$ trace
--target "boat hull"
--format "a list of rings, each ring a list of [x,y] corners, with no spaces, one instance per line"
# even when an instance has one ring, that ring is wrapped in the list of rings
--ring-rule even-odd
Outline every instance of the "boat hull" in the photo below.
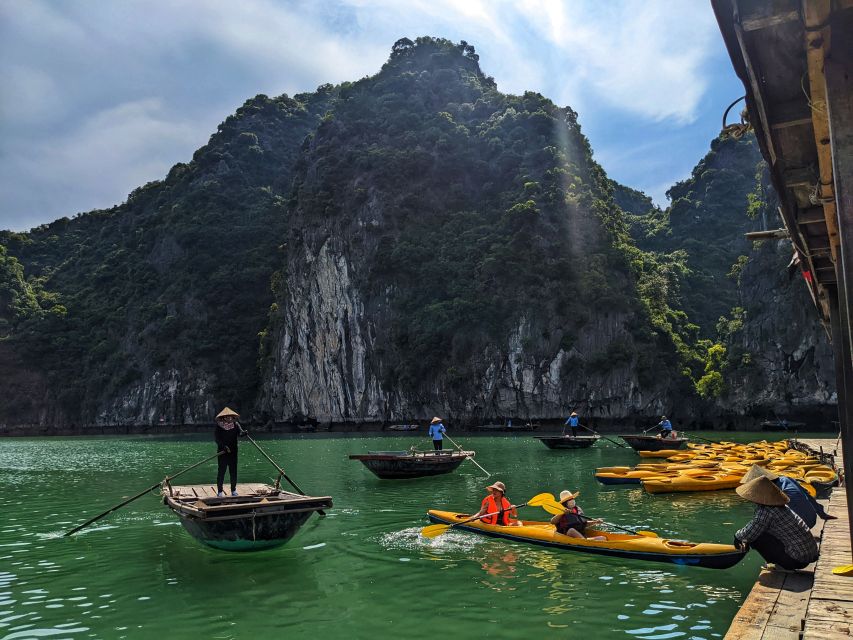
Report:
[[[631,435],[621,435],[620,437],[630,446],[637,451],[648,451],[673,450],[682,449],[689,439],[685,438],[659,438],[655,436]]]
[[[733,546],[713,543],[696,543],[635,535],[617,534],[587,530],[587,535],[604,535],[609,539],[601,541],[573,538],[557,533],[553,525],[542,522],[524,521],[522,527],[508,527],[472,522],[454,527],[483,535],[558,549],[626,559],[640,560],[719,569],[724,569],[734,566],[743,558],[746,552],[737,549]],[[427,515],[432,522],[444,524],[453,524],[468,518],[467,514],[430,510]]]
[[[183,527],[193,538],[209,547],[229,551],[253,551],[273,548],[287,543],[310,517],[312,513],[332,506],[331,496],[313,497],[281,491],[269,485],[261,484],[240,484],[238,488],[238,496],[216,497],[216,488],[209,485],[199,485],[163,488],[163,501],[178,517]]]
[[[599,436],[536,436],[535,438],[541,441],[544,445],[550,449],[570,449],[587,448],[592,446],[599,440]]]
[[[350,454],[349,459],[358,460],[375,475],[381,479],[410,479],[440,475],[450,473],[457,469],[466,458],[473,457],[474,452],[418,452],[414,454],[407,452],[373,452],[366,454]]]

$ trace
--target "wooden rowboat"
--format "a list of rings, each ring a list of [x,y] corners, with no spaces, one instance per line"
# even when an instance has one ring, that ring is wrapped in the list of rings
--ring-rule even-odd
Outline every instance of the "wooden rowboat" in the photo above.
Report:
[[[440,451],[425,451],[411,450],[407,451],[372,451],[365,454],[351,454],[348,459],[361,461],[369,470],[381,479],[406,479],[438,475],[449,473],[458,468],[465,459],[474,457],[475,452],[454,450]]]
[[[332,498],[328,496],[306,496],[281,490],[269,484],[237,484],[238,496],[216,497],[216,487],[211,485],[170,486],[164,484],[162,488],[163,501],[178,517],[185,529],[197,540],[208,546],[227,551],[249,551],[271,548],[287,543],[315,511],[332,507]]]
[[[597,435],[585,436],[578,436],[562,435],[560,436],[535,436],[535,438],[541,441],[544,445],[550,449],[570,449],[587,448],[592,446],[601,438]]]
[[[661,438],[657,436],[635,435],[621,435],[620,437],[633,448],[638,451],[655,451],[667,449],[675,450],[683,448],[688,439],[686,438]]]

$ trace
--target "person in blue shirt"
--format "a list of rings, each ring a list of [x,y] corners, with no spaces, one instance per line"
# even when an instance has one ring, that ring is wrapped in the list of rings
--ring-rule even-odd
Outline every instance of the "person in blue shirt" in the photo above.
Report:
[[[673,430],[672,425],[665,415],[663,415],[660,422],[657,426],[661,429],[660,434],[659,434],[661,438],[667,438],[672,437],[672,432]]]
[[[440,417],[434,417],[431,422],[429,429],[429,434],[432,439],[434,450],[439,451],[443,449],[443,434],[447,433]]]
[[[741,485],[760,476],[766,477],[784,493],[788,496],[789,501],[787,506],[799,516],[810,529],[814,527],[818,517],[826,521],[837,518],[827,513],[822,505],[818,502],[796,481],[786,476],[780,476],[758,465],[754,465],[740,481]]]
[[[578,437],[577,429],[579,422],[579,418],[576,412],[572,412],[566,420],[564,424],[571,428],[572,437]]]

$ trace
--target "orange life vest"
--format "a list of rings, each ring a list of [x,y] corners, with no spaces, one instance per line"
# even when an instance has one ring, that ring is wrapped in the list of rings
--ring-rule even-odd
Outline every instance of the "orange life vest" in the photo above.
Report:
[[[514,520],[510,514],[512,505],[505,497],[501,496],[501,503],[499,506],[492,495],[488,495],[483,500],[481,506],[485,508],[485,513],[494,515],[481,518],[481,521],[486,524],[497,524],[505,526],[509,526]]]

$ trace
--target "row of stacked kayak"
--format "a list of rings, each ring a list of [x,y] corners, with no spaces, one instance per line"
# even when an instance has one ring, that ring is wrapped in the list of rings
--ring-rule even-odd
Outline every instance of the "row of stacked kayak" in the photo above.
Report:
[[[657,457],[664,458],[664,462],[642,463],[632,467],[625,466],[603,467],[596,469],[595,476],[600,483],[606,485],[638,485],[651,494],[665,493],[722,490],[736,488],[747,471],[756,464],[781,475],[787,476],[799,482],[812,496],[825,494],[830,488],[838,483],[838,476],[834,469],[822,463],[818,458],[790,448],[786,442],[770,442],[762,441],[746,444],[727,442],[688,445],[688,449],[683,451],[667,450],[656,452],[639,452],[645,458]]]

